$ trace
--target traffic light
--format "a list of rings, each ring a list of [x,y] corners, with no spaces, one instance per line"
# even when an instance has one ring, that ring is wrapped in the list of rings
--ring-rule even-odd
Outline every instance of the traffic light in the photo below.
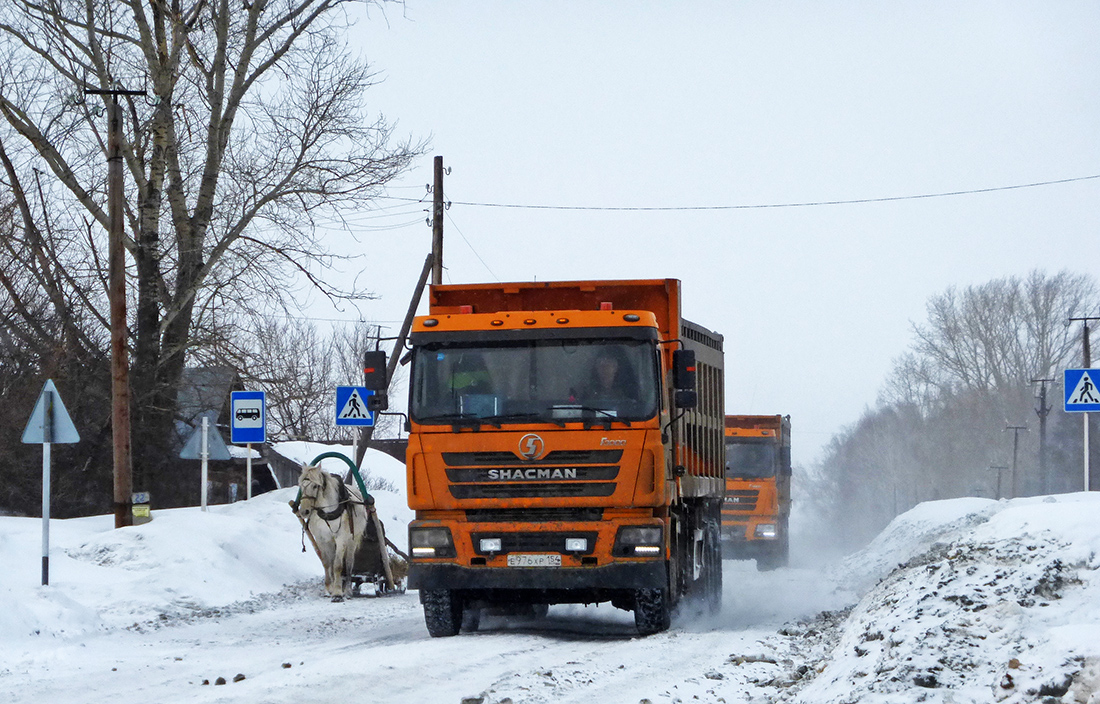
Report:
[[[388,387],[386,376],[386,353],[383,351],[366,351],[364,354],[364,386],[368,389],[374,391],[385,391]]]

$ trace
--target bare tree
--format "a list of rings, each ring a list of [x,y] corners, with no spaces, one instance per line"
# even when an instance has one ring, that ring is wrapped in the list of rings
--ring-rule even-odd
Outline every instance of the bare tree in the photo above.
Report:
[[[362,292],[336,290],[320,274],[335,256],[318,239],[314,225],[320,215],[366,204],[422,150],[422,145],[394,141],[390,124],[365,112],[363,96],[375,79],[366,63],[352,55],[344,43],[350,0],[260,0],[235,5],[226,0],[7,0],[0,13],[0,113],[18,147],[12,170],[42,167],[51,178],[44,188],[52,212],[69,232],[82,232],[83,280],[63,282],[68,291],[83,290],[91,310],[103,311],[106,145],[104,112],[112,98],[106,95],[85,99],[85,89],[147,88],[147,98],[126,97],[122,150],[130,197],[125,215],[134,294],[131,336],[136,466],[150,473],[163,464],[172,427],[176,390],[185,362],[207,338],[193,335],[198,327],[217,334],[217,312],[270,299],[291,307],[292,280],[303,278],[330,296],[362,296]],[[149,477],[166,503],[174,502],[169,473]]]
[[[840,533],[850,547],[871,538],[895,515],[924,500],[969,496],[996,497],[996,478],[989,466],[1011,464],[1015,439],[1005,426],[1025,424],[1035,409],[1030,379],[1051,377],[1078,353],[1076,332],[1065,324],[1069,317],[1096,310],[1100,298],[1093,278],[1064,272],[1051,276],[1034,270],[1026,278],[1008,277],[960,290],[954,287],[929,299],[927,322],[913,325],[914,340],[910,350],[897,359],[875,408],[867,410],[853,426],[835,438],[827,449],[819,472],[837,483],[835,514]],[[1038,433],[1021,433],[1016,477],[1006,476],[1000,495],[1033,494],[1044,486],[1066,486],[1063,475],[1076,473],[1080,461],[1065,452],[1061,422],[1052,421],[1052,452],[1045,477],[1039,478],[1037,457]]]
[[[251,356],[244,378],[254,381],[256,387],[266,391],[267,399],[269,432],[273,439],[314,440],[326,437],[332,426],[333,362],[333,346],[331,340],[320,340],[315,326],[307,321],[299,320],[276,321],[273,317],[258,321],[255,330],[255,349],[263,350],[263,354]]]
[[[960,290],[954,287],[929,299],[927,323],[913,325],[914,340],[911,350],[896,361],[894,371],[884,390],[884,401],[914,403],[927,410],[939,398],[968,391],[986,394],[996,390],[1027,384],[1030,379],[1049,377],[1065,364],[1078,342],[1075,331],[1066,326],[1066,318],[1097,310],[1100,298],[1096,283],[1091,277],[1062,271],[1052,276],[1034,270],[1026,278],[1008,277]]]

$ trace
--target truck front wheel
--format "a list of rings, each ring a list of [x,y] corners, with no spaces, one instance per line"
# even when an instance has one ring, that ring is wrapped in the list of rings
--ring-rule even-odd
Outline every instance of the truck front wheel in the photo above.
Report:
[[[640,635],[649,635],[664,631],[670,627],[671,615],[667,589],[636,589],[634,599],[634,612],[636,627]]]
[[[433,637],[448,637],[456,635],[462,626],[463,609],[461,599],[451,590],[421,590],[421,596],[426,624],[429,634]]]

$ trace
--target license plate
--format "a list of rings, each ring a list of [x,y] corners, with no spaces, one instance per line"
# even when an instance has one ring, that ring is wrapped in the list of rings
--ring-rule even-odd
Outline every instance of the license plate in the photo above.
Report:
[[[509,567],[561,567],[561,554],[508,554],[507,559],[507,563]]]

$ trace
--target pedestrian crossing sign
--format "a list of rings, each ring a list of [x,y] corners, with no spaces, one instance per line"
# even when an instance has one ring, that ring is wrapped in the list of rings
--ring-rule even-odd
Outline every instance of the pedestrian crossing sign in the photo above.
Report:
[[[1067,369],[1064,373],[1065,404],[1063,409],[1067,412],[1100,412],[1100,391],[1097,387],[1097,381],[1100,381],[1100,369]]]
[[[337,426],[351,426],[374,427],[374,412],[368,410],[368,397],[375,393],[363,386],[338,386],[336,390],[336,402],[335,406],[336,414],[335,421]]]

